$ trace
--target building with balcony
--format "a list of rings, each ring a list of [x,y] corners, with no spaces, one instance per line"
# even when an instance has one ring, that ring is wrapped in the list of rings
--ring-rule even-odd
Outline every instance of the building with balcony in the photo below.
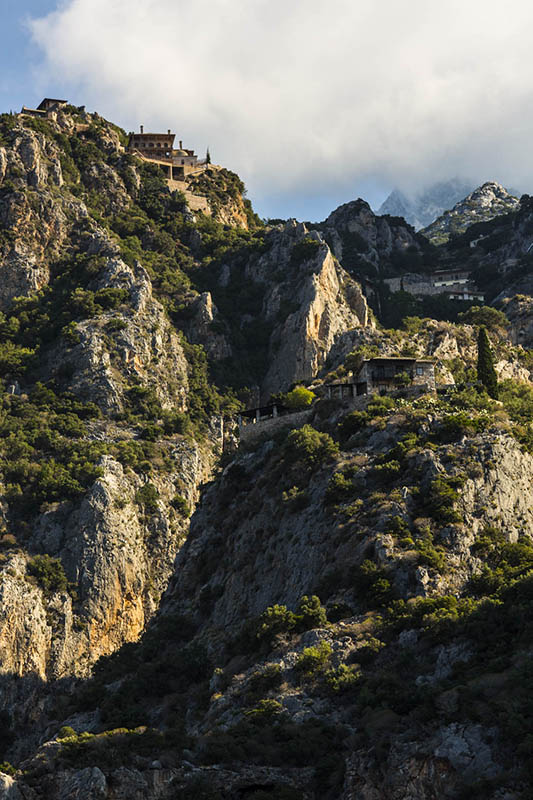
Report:
[[[435,391],[435,381],[434,362],[428,359],[401,357],[376,357],[364,361],[354,381],[357,395],[387,392],[412,386],[426,387],[428,391]]]
[[[160,166],[168,180],[183,180],[185,176],[197,170],[202,164],[197,157],[194,150],[184,148],[181,139],[178,148],[174,148],[175,135],[170,129],[165,133],[144,133],[144,126],[140,126],[140,133],[129,133],[128,151]]]

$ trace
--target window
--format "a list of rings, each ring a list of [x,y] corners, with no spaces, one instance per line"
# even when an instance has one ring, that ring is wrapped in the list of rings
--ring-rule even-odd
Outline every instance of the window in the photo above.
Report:
[[[419,376],[424,374],[424,367],[420,365],[419,364],[416,368],[416,374],[419,375]]]

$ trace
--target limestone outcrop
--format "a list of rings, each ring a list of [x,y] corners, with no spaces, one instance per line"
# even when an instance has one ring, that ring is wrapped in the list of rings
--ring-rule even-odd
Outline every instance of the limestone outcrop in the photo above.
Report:
[[[331,349],[338,338],[349,329],[371,326],[367,304],[360,288],[340,266],[325,243],[317,237],[309,240],[316,243],[316,253],[306,263],[306,269],[301,276],[291,302],[297,307],[276,329],[271,338],[271,367],[264,380],[263,389],[264,395],[289,387],[291,383],[312,378],[323,367]],[[275,288],[266,298],[267,319],[280,312],[281,299],[279,289]],[[268,268],[267,264],[260,264],[266,275]]]
[[[425,240],[415,232],[413,228],[401,218],[375,215],[366,201],[359,199],[342,205],[334,211],[319,226],[334,254],[348,271],[360,275],[371,277],[381,273],[381,268],[395,258],[401,262],[402,256],[420,256],[427,246]]]

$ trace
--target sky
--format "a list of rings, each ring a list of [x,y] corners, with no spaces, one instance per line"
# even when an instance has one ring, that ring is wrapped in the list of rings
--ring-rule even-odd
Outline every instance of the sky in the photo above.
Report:
[[[61,97],[100,113],[128,130],[165,130],[169,127],[202,157],[209,146],[213,160],[237,172],[246,183],[250,199],[261,216],[321,220],[339,204],[361,196],[376,207],[395,186],[412,195],[436,181],[457,176],[477,184],[493,179],[533,194],[533,160],[530,156],[533,121],[533,62],[530,43],[533,26],[533,3],[519,0],[372,0],[186,0],[0,0],[0,111],[36,104],[45,96]]]

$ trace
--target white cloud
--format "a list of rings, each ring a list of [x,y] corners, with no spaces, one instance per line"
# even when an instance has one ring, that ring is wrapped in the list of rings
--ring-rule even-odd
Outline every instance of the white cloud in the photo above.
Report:
[[[184,142],[202,152],[209,143],[214,159],[237,171],[247,181],[252,199],[285,194],[354,193],[349,190],[370,180],[416,188],[428,182],[457,174],[479,180],[495,178],[524,190],[533,186],[533,161],[529,157],[533,112],[533,75],[530,39],[533,20],[533,4],[521,0],[409,0],[228,0],[65,0],[57,11],[31,23],[32,35],[43,51],[42,82],[51,91],[55,81],[72,90],[77,99],[125,126],[172,127]]]

